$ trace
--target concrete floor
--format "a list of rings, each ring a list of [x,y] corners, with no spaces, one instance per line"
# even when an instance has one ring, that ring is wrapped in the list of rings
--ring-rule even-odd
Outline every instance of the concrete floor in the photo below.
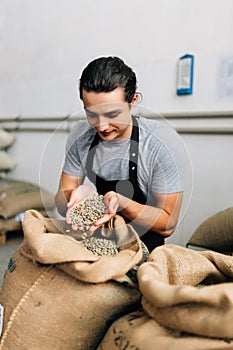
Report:
[[[0,246],[0,286],[1,286],[3,281],[4,275],[5,270],[7,269],[8,263],[9,260],[14,251],[15,251],[22,242],[22,235],[18,234],[13,238],[11,238],[7,239],[6,244],[2,246]]]

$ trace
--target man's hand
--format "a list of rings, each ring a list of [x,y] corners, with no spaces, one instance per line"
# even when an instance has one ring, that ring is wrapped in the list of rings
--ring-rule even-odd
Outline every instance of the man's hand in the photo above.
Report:
[[[92,235],[96,229],[103,225],[104,224],[109,221],[115,216],[119,206],[119,197],[117,193],[112,191],[110,191],[105,194],[103,198],[106,206],[107,207],[104,216],[102,217],[93,224],[89,230],[89,234]]]
[[[93,196],[93,194],[97,193],[94,187],[86,185],[80,185],[79,187],[72,191],[69,202],[67,204],[67,208],[68,208],[66,216],[66,221],[68,224],[72,224],[72,229],[76,231],[77,230],[82,230],[85,228],[73,225],[71,221],[71,217],[70,213],[73,208],[85,202],[85,201]],[[94,231],[110,220],[115,216],[119,206],[119,197],[117,193],[112,190],[104,195],[103,199],[105,203],[106,207],[105,214],[92,225],[88,231],[89,235],[93,235]]]
[[[72,224],[70,215],[71,209],[83,203],[95,193],[96,193],[96,191],[94,187],[87,185],[80,185],[80,186],[72,191],[69,201],[67,204],[67,208],[68,208],[66,215],[66,221],[68,224]],[[83,227],[78,227],[74,225],[72,225],[72,229],[75,230],[83,230]]]

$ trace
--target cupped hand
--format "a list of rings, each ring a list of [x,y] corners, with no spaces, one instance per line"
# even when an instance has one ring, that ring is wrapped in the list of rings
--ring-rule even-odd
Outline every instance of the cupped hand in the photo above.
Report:
[[[110,191],[105,194],[103,198],[104,201],[106,206],[105,214],[93,224],[89,230],[89,234],[92,235],[96,229],[103,225],[107,222],[109,221],[115,216],[119,206],[119,197],[117,193],[113,191]]]
[[[86,185],[80,185],[79,187],[72,191],[69,202],[67,203],[67,207],[68,209],[66,215],[66,221],[68,224],[72,224],[71,220],[71,216],[70,213],[73,208],[83,203],[95,193],[96,193],[96,189],[92,186]],[[72,225],[72,229],[75,230],[83,230],[83,227],[77,227],[76,225]]]

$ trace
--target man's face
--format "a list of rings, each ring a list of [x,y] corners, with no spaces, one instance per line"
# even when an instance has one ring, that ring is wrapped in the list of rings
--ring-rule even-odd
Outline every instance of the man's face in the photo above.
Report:
[[[123,88],[117,88],[110,92],[102,92],[98,93],[91,91],[90,93],[83,89],[83,101],[84,107],[86,114],[87,119],[91,127],[95,128],[99,135],[101,139],[106,141],[117,140],[121,140],[126,138],[130,136],[132,128],[131,113],[131,104],[125,101],[124,91]]]

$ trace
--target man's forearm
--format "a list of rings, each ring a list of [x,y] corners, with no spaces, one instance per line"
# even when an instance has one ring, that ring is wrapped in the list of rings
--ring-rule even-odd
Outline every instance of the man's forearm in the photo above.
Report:
[[[174,220],[172,218],[167,212],[160,208],[141,204],[127,198],[123,196],[119,195],[120,208],[119,206],[120,211],[125,217],[131,221],[133,221],[137,224],[153,231],[162,235],[166,237],[172,234],[175,228]]]
[[[69,200],[70,196],[70,195],[72,191],[60,191],[62,190],[58,191],[55,197],[55,203],[58,211],[60,215],[64,216],[64,217],[66,216],[67,208],[67,204]]]
[[[59,187],[57,193],[55,197],[55,203],[57,207],[57,209],[60,214],[65,217],[66,216],[67,208],[67,203],[69,202],[71,194],[73,191],[75,189],[83,183],[83,177],[78,177],[69,175],[63,172],[62,173],[60,180]]]

